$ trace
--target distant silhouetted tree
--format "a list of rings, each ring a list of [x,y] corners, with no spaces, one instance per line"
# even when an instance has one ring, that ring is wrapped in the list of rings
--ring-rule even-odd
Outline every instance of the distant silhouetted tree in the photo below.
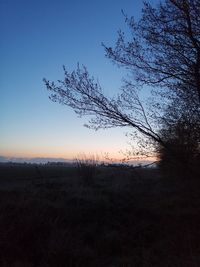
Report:
[[[172,144],[166,137],[161,129],[163,126],[163,118],[167,121],[166,111],[167,107],[172,107],[171,103],[176,99],[186,98],[187,106],[187,110],[194,107],[189,105],[194,100],[196,110],[200,109],[200,4],[199,0],[166,0],[161,3],[155,8],[148,3],[144,3],[141,20],[136,22],[133,17],[129,18],[124,14],[126,22],[132,35],[129,39],[123,32],[119,31],[117,40],[114,48],[108,47],[103,44],[106,52],[106,56],[119,66],[124,67],[130,72],[133,79],[129,80],[125,80],[123,85],[119,94],[112,98],[107,97],[103,92],[101,86],[94,78],[90,76],[86,68],[78,65],[77,69],[70,74],[64,66],[65,79],[56,83],[44,79],[47,89],[50,91],[52,100],[71,107],[79,115],[90,115],[92,117],[87,126],[94,129],[116,127],[130,127],[154,143],[158,144],[170,153]],[[148,90],[146,86],[151,87],[154,100],[149,106],[141,100],[140,93],[143,89]],[[167,131],[176,131],[179,127],[179,120],[177,120],[174,128],[167,127]]]

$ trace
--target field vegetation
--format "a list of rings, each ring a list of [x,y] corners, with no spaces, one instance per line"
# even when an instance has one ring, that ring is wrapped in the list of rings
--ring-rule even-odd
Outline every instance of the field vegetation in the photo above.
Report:
[[[97,166],[91,184],[81,175],[80,169],[75,166],[54,165],[10,164],[0,164],[0,266],[7,267],[18,267],[23,266],[30,267],[81,266],[88,267],[93,266],[126,267],[130,266],[147,267],[157,266],[170,267],[192,267],[200,266],[200,203],[199,192],[200,182],[197,177],[175,178],[171,175],[164,175],[156,168],[137,168],[118,166]]]

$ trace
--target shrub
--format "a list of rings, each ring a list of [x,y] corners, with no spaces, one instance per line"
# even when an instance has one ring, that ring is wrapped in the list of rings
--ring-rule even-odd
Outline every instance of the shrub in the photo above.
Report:
[[[162,138],[165,144],[165,147],[159,146],[158,151],[160,162],[159,166],[166,172],[170,172],[176,175],[184,177],[184,176],[188,177],[189,176],[196,175],[199,170],[199,163],[200,153],[199,138],[199,134],[194,129],[188,122],[182,123],[179,122],[173,126],[162,130]]]

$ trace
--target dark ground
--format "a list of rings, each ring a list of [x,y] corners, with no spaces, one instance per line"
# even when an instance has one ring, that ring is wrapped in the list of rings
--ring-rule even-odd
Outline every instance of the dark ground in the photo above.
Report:
[[[101,267],[150,267],[154,266],[163,267],[195,267],[200,266],[200,179],[195,179],[191,177],[175,179],[169,176],[165,177],[156,169],[140,169],[136,170],[117,168],[100,168],[91,184],[86,184],[82,178],[77,175],[77,170],[73,167],[0,164],[0,266],[7,267],[52,267],[83,267]]]

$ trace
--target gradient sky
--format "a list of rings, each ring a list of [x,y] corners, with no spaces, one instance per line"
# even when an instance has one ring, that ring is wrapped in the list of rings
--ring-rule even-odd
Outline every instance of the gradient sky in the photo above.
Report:
[[[127,30],[121,11],[122,8],[126,14],[139,18],[143,0],[137,0],[6,0],[0,0],[0,30],[1,34],[0,55],[1,72],[0,77],[0,129],[0,155],[20,157],[53,157],[74,158],[80,153],[94,154],[109,153],[111,157],[120,157],[118,151],[126,149],[128,140],[124,135],[126,129],[101,130],[96,132],[83,127],[86,118],[78,118],[70,108],[51,102],[48,98],[48,93],[42,81],[44,77],[50,80],[57,80],[63,78],[62,64],[69,70],[73,70],[76,66],[77,62],[86,65],[91,74],[98,78],[107,95],[112,95],[120,86],[121,79],[125,72],[115,66],[105,57],[101,42],[111,46],[115,43],[118,29]]]

